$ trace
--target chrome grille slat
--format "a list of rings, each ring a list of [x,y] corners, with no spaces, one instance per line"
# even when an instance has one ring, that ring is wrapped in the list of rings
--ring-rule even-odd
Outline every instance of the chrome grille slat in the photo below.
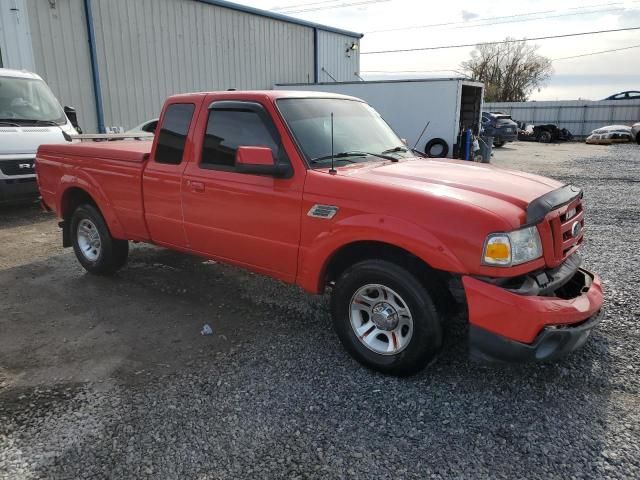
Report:
[[[551,213],[548,221],[550,225],[552,234],[554,255],[553,256],[553,262],[556,266],[566,260],[566,258],[573,254],[582,243],[584,239],[584,212],[581,197],[573,202]],[[580,232],[574,237],[572,234],[573,226],[577,221],[580,226]],[[567,218],[567,213],[573,210],[576,210],[573,215]]]

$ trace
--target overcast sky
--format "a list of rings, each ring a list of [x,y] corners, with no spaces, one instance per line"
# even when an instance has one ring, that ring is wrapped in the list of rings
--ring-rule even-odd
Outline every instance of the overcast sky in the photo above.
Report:
[[[469,1],[368,0],[235,0],[241,3],[365,34],[361,44],[361,52],[406,48],[414,48],[501,40],[506,37],[525,38],[640,26],[640,0],[609,2],[598,0],[575,1],[537,0],[533,2],[520,2],[513,0]],[[554,73],[547,85],[530,98],[538,100],[575,99],[600,99],[622,90],[640,90],[640,47],[627,50],[578,58],[553,61]],[[468,58],[472,47],[430,51],[369,55],[361,55],[361,68],[364,79],[454,75],[449,69],[459,69],[460,62]],[[640,30],[577,37],[535,41],[540,47],[539,53],[553,59],[640,45]],[[334,8],[327,7],[349,4],[353,6]],[[433,26],[442,22],[450,25]]]

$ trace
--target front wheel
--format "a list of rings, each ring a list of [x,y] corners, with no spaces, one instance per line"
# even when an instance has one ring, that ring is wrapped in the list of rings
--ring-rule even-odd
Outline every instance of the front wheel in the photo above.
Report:
[[[73,213],[70,226],[73,249],[80,264],[90,273],[98,275],[108,275],[114,273],[125,264],[128,256],[128,241],[115,239],[111,235],[105,221],[98,209],[89,203],[78,207]]]
[[[336,282],[331,301],[331,309],[335,329],[346,350],[358,361],[369,368],[385,373],[400,376],[412,375],[422,369],[437,355],[442,343],[442,332],[441,323],[429,293],[417,278],[407,270],[393,263],[381,260],[367,260],[354,265],[344,272]]]
[[[493,142],[494,147],[499,148],[503,146],[504,146],[505,142],[502,138],[498,137],[495,141],[494,139],[494,144]]]

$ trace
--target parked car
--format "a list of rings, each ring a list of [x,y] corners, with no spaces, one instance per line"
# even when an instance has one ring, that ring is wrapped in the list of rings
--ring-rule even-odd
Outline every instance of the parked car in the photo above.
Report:
[[[325,93],[275,91],[261,92],[228,91],[170,96],[165,104],[153,142],[89,142],[39,147],[36,164],[43,203],[59,216],[63,246],[72,246],[80,264],[91,274],[112,274],[126,264],[129,240],[150,243],[234,264],[299,286],[310,293],[321,294],[330,289],[333,324],[348,353],[370,368],[396,375],[412,374],[427,365],[441,349],[447,314],[463,298],[470,325],[471,353],[483,359],[517,361],[554,359],[582,345],[601,317],[602,293],[599,277],[581,268],[577,251],[584,240],[585,214],[581,189],[551,179],[464,161],[416,158],[373,108],[357,98]]]
[[[605,100],[640,100],[640,91],[625,91],[610,96],[604,99]]]
[[[40,76],[31,72],[0,68],[0,203],[8,203],[36,199],[38,195],[34,165],[34,160],[37,148],[42,144],[66,143],[65,134],[77,134],[78,125],[75,110],[70,107],[63,108]]]
[[[148,120],[125,132],[126,133],[137,133],[142,132],[151,133],[155,133],[157,126],[158,122],[158,118]]]
[[[518,133],[518,140],[525,141],[536,141],[542,143],[548,143],[562,141],[569,141],[573,139],[573,135],[565,128],[560,128],[555,124],[528,125],[523,122],[517,122],[519,128]]]
[[[518,134],[518,127],[515,121],[514,122],[510,115],[500,112],[482,112],[482,123],[483,135],[493,137],[494,141],[493,145],[496,147],[502,147],[505,143],[517,140]]]
[[[633,124],[632,129],[632,137],[635,138],[636,142],[640,145],[640,122]]]
[[[586,143],[591,144],[602,144],[625,143],[633,141],[632,132],[632,127],[621,125],[613,125],[611,126],[606,126],[592,131],[590,135],[586,138]]]

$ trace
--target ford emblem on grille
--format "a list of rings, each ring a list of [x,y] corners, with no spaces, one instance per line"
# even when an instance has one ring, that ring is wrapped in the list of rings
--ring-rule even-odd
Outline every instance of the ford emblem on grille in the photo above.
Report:
[[[580,234],[581,230],[581,225],[579,221],[575,221],[577,222],[574,222],[571,228],[571,233],[574,238],[578,236]]]

